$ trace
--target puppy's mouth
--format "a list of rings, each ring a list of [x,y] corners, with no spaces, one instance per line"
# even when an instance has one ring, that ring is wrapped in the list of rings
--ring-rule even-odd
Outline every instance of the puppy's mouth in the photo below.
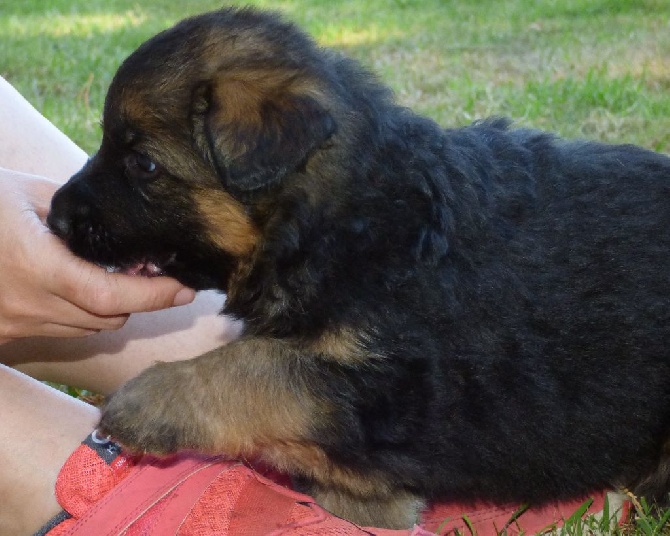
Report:
[[[146,259],[132,263],[116,265],[104,265],[108,272],[120,273],[133,276],[154,277],[165,275],[165,267],[175,262],[176,254],[173,254],[163,261],[151,260]]]

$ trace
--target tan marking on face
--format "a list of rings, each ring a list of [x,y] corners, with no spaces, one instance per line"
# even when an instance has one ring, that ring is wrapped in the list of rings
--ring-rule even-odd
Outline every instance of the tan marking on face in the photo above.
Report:
[[[325,97],[315,81],[296,72],[264,68],[262,69],[239,69],[219,76],[215,82],[213,100],[215,106],[211,117],[212,125],[217,125],[217,133],[223,140],[228,152],[227,156],[231,158],[241,155],[249,148],[242,145],[239,140],[257,136],[264,130],[271,129],[281,130],[281,125],[276,123],[283,117],[282,110],[289,110],[293,105],[295,97],[307,96],[323,102]]]
[[[158,131],[161,127],[161,119],[148,103],[150,92],[146,90],[139,91],[134,89],[123,89],[122,92],[118,112],[126,123],[144,131]]]
[[[195,193],[194,197],[198,210],[205,224],[209,240],[223,250],[236,257],[243,257],[249,255],[253,250],[260,237],[260,232],[253,224],[241,204],[226,192],[221,190],[201,189]]]

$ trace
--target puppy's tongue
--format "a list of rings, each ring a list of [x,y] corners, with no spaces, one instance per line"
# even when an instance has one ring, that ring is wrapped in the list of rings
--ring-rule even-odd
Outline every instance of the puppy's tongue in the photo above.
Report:
[[[154,277],[162,275],[162,269],[152,262],[140,262],[135,264],[121,270],[121,274],[122,273],[129,275],[137,276]]]

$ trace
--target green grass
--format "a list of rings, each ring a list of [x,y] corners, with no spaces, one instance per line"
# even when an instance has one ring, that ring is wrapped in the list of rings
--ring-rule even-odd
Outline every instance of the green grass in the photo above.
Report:
[[[498,536],[574,536],[667,536],[670,532],[670,510],[660,513],[656,511],[643,500],[635,501],[634,512],[630,517],[622,520],[620,510],[611,507],[606,497],[602,511],[594,513],[588,513],[594,500],[587,500],[560,524],[549,524],[537,533],[531,534],[524,532],[522,527],[524,514],[527,508],[523,505],[503,527],[497,529]],[[462,519],[466,528],[447,533],[452,536],[478,536],[477,529],[465,515]],[[437,528],[437,532],[441,533],[451,519],[447,519],[441,526]]]
[[[280,9],[311,32],[322,44],[343,49],[379,73],[395,90],[401,102],[431,116],[446,126],[457,126],[488,115],[505,115],[524,125],[552,130],[566,136],[634,143],[670,153],[670,4],[665,0],[411,0],[284,0],[272,1],[255,0],[247,3]],[[20,89],[46,115],[87,151],[95,150],[100,136],[98,123],[105,90],[119,62],[146,38],[184,16],[219,7],[219,0],[174,1],[98,0],[0,0],[0,73]]]
[[[230,4],[249,4],[280,9],[311,32],[324,45],[338,48],[361,60],[393,87],[400,101],[448,126],[458,126],[489,115],[507,115],[522,125],[548,129],[566,136],[636,144],[670,153],[670,3],[666,0],[379,0],[254,0]],[[99,118],[106,88],[119,63],[143,40],[185,16],[220,7],[220,0],[114,0],[0,0],[0,74],[14,84],[33,104],[88,152],[95,151],[100,139]],[[563,534],[630,534],[650,536],[669,533],[666,516],[654,516],[643,506],[634,525],[614,530],[604,521],[589,517],[586,523],[577,522],[577,514],[568,522]]]

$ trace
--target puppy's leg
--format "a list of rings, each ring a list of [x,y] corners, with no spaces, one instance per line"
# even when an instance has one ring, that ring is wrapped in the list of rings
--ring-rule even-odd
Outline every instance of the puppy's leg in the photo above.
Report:
[[[170,453],[184,448],[233,456],[258,456],[282,470],[322,483],[313,488],[318,502],[323,501],[325,508],[340,516],[365,525],[409,528],[415,520],[418,499],[402,492],[397,496],[382,473],[362,474],[336,464],[326,454],[321,445],[323,430],[337,430],[340,437],[350,433],[338,423],[338,406],[321,394],[325,392],[323,372],[318,370],[314,360],[304,356],[294,347],[279,341],[249,338],[239,340],[192,360],[157,364],[127,383],[111,397],[103,411],[99,429],[132,450],[156,453]]]
[[[424,505],[420,498],[407,492],[399,491],[390,494],[357,496],[348,491],[315,483],[304,484],[300,487],[306,493],[312,496],[320,506],[338,516],[351,521],[361,526],[376,527],[382,527],[394,529],[406,529],[418,523],[419,512]]]
[[[647,475],[639,479],[631,485],[623,486],[633,490],[632,491],[637,497],[643,497],[652,505],[660,509],[666,509],[670,504],[670,440],[666,440],[661,450],[657,467]]]
[[[321,404],[308,387],[311,366],[286,344],[262,339],[242,339],[191,360],[156,364],[122,386],[109,400],[103,411],[100,428],[130,449],[154,453],[170,453],[182,449],[189,449],[240,456],[255,454],[272,445],[308,445],[310,436],[319,423]]]

